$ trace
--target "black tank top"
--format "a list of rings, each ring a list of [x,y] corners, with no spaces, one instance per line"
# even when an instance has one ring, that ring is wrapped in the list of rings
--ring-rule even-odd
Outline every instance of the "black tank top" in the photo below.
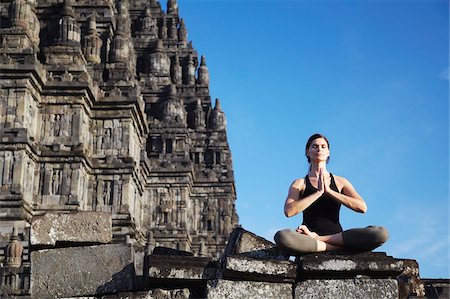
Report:
[[[324,194],[316,200],[316,201],[303,211],[303,224],[307,226],[310,231],[318,233],[320,235],[325,235],[334,234],[342,231],[342,228],[339,222],[339,215],[341,204],[328,195]],[[306,187],[301,198],[304,198],[317,191],[317,189],[313,187],[308,176],[305,177]],[[339,192],[332,174],[330,174],[331,178],[330,187],[333,191]]]

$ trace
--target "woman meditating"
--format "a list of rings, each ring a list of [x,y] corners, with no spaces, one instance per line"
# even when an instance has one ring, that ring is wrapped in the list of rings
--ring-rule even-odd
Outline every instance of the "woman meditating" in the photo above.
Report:
[[[293,255],[316,252],[345,250],[352,251],[370,251],[384,243],[388,238],[388,233],[385,228],[378,226],[369,226],[365,228],[358,228],[343,231],[339,221],[339,213],[341,204],[359,213],[366,213],[367,205],[349,181],[343,177],[334,175],[327,171],[326,166],[330,156],[329,142],[323,135],[313,134],[307,142],[305,152],[310,166],[309,173],[303,178],[297,179],[291,184],[284,208],[285,216],[291,217],[303,212],[303,223],[294,231],[287,229],[276,232],[274,239],[277,245],[287,253]]]

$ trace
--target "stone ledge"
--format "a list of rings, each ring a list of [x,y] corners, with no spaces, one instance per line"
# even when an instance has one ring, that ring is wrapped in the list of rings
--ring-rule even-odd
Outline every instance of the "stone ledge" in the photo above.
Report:
[[[298,257],[296,260],[298,266],[300,279],[319,278],[352,278],[361,275],[373,278],[394,278],[401,274],[405,266],[402,260],[396,259],[381,252],[367,252],[356,254],[323,253],[309,254]]]
[[[444,299],[450,298],[450,279],[422,279],[425,289],[427,298],[433,298]]]
[[[155,255],[151,255],[146,257],[145,257],[148,270],[144,269],[147,272],[150,279],[166,279],[189,280],[204,280],[220,278],[221,274],[218,261],[214,261],[210,258],[203,257],[181,256]]]
[[[328,299],[344,298],[349,299],[398,299],[398,290],[397,281],[394,279],[333,279],[329,280],[323,279],[319,280],[308,280],[300,282],[295,286],[294,293],[294,299],[311,299],[315,298]]]
[[[223,276],[225,278],[255,281],[282,282],[287,282],[294,283],[297,274],[296,271],[297,267],[295,263],[289,261],[269,260],[262,260],[250,258],[249,257],[236,255],[237,256],[227,256],[224,261]]]
[[[292,285],[284,283],[255,282],[253,281],[236,281],[222,280],[214,280],[208,281],[207,288],[207,294],[206,298],[211,299],[262,299],[260,298],[269,299],[292,299]]]

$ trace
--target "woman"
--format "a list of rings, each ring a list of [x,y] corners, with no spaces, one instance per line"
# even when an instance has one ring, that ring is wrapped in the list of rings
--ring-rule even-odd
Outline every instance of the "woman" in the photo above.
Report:
[[[329,143],[326,137],[320,134],[314,134],[308,139],[305,150],[306,156],[310,165],[309,173],[303,178],[296,180],[291,184],[284,208],[285,216],[291,217],[303,212],[303,223],[294,231],[287,229],[277,232],[274,238],[278,246],[284,251],[292,255],[315,252],[346,250],[353,251],[370,251],[384,243],[388,238],[388,232],[384,227],[372,226],[343,231],[339,221],[339,213],[341,204],[359,213],[366,213],[367,205],[349,181],[343,177],[333,175],[327,171],[326,166],[330,156]]]

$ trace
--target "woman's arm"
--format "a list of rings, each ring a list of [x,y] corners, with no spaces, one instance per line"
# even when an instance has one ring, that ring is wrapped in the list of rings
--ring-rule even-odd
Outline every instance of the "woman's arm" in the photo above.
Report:
[[[287,217],[292,217],[303,211],[307,208],[313,203],[324,193],[324,189],[322,188],[308,196],[300,199],[300,192],[303,192],[305,188],[305,184],[304,179],[298,179],[292,183],[289,189],[288,195],[285,202],[284,208],[284,212]]]
[[[331,196],[337,201],[349,208],[357,212],[361,213],[365,213],[367,210],[367,206],[363,199],[358,193],[350,182],[346,179],[342,177],[336,177],[343,186],[341,190],[342,194],[331,189],[328,184],[324,184],[325,186],[325,192]]]

